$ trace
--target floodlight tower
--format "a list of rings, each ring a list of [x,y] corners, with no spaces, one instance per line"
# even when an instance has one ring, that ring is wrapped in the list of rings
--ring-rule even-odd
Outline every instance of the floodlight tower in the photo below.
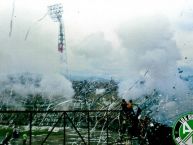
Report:
[[[66,45],[65,36],[64,25],[62,16],[63,12],[63,8],[62,4],[53,4],[55,5],[48,6],[48,12],[51,18],[54,22],[58,22],[59,23],[59,27],[58,44],[58,50],[60,53],[60,59],[63,66],[62,72],[61,73],[66,76],[68,76],[68,71],[67,58],[67,54]]]

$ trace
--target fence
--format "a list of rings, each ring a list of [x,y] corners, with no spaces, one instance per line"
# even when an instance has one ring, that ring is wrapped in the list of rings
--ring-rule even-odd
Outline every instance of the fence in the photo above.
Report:
[[[1,125],[0,129],[2,133],[0,135],[0,139],[2,140],[6,137],[6,133],[8,132],[13,135],[13,131],[19,130],[20,134],[18,138],[11,137],[13,138],[9,141],[13,144],[22,144],[24,133],[27,137],[27,144],[32,145],[43,145],[47,144],[52,145],[60,145],[73,144],[88,145],[121,144],[122,140],[120,137],[121,124],[120,119],[120,110],[76,110],[72,111],[0,111],[0,125]]]

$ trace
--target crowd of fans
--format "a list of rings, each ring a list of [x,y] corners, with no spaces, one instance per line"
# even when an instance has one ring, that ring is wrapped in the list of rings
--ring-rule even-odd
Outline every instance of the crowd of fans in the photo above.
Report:
[[[140,107],[136,104],[134,104],[132,100],[129,100],[128,102],[124,99],[122,99],[121,108],[122,106],[121,117],[120,116],[121,124],[121,131],[120,129],[121,135],[121,141],[123,141],[125,137],[130,139],[131,140],[137,139],[140,145],[174,145],[174,143],[172,137],[172,128],[161,124],[156,122],[149,117],[147,116],[141,117],[141,113],[142,111]],[[133,106],[137,106],[137,110],[135,111],[134,112]]]

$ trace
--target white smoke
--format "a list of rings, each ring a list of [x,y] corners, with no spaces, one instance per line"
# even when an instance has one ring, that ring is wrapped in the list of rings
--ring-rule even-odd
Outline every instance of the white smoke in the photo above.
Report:
[[[1,89],[0,91],[1,93],[7,90],[14,92],[22,96],[26,96],[30,94],[42,94],[43,96],[47,96],[52,97],[49,99],[54,99],[55,96],[62,96],[66,98],[64,99],[70,99],[73,93],[71,82],[64,77],[58,74],[41,74],[21,73],[22,74],[17,74],[1,75],[0,78],[1,78],[0,81]]]
[[[159,96],[160,102],[164,102],[159,109],[158,115],[160,119],[158,120],[164,120],[168,119],[173,115],[179,114],[181,112],[185,111],[184,108],[178,108],[179,103],[184,105],[191,106],[191,103],[187,103],[187,101],[183,101],[179,98],[188,99],[187,94],[189,91],[187,86],[184,81],[180,79],[179,74],[177,71],[178,65],[178,61],[180,60],[181,56],[179,49],[177,47],[173,38],[173,32],[170,27],[169,21],[163,17],[157,16],[141,19],[136,19],[127,23],[124,23],[117,32],[124,48],[129,57],[128,66],[129,70],[127,80],[121,82],[119,86],[119,94],[122,98],[129,99],[134,99],[141,96],[150,95],[155,89],[163,94],[161,98]],[[170,97],[175,96],[174,99]]]
[[[52,21],[49,17],[47,17],[39,23],[33,26],[27,40],[24,40],[26,32],[31,25],[44,14],[47,10],[47,5],[43,5],[41,2],[42,10],[37,14],[32,7],[28,8],[24,7],[23,3],[16,2],[15,12],[13,17],[14,23],[11,37],[8,36],[9,29],[8,24],[9,20],[7,11],[2,11],[1,13],[2,17],[0,19],[2,23],[0,25],[1,29],[0,42],[1,45],[0,50],[0,85],[1,101],[10,103],[11,105],[11,99],[7,101],[7,98],[2,96],[12,96],[12,92],[22,96],[25,99],[29,94],[33,95],[40,94],[47,99],[56,100],[59,98],[63,98],[63,100],[71,99],[74,93],[71,82],[62,75],[61,74],[63,66],[60,62],[60,56],[57,50],[58,25]],[[19,106],[19,102],[15,101],[15,106]],[[11,94],[5,95],[1,92],[7,92]],[[13,96],[12,100],[14,100]]]

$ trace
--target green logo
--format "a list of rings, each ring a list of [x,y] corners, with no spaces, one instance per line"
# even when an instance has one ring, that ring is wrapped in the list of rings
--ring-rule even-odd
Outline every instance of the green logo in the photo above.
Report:
[[[193,113],[187,113],[183,115],[179,118],[178,119],[173,128],[173,138],[176,144],[177,145],[193,145]]]

